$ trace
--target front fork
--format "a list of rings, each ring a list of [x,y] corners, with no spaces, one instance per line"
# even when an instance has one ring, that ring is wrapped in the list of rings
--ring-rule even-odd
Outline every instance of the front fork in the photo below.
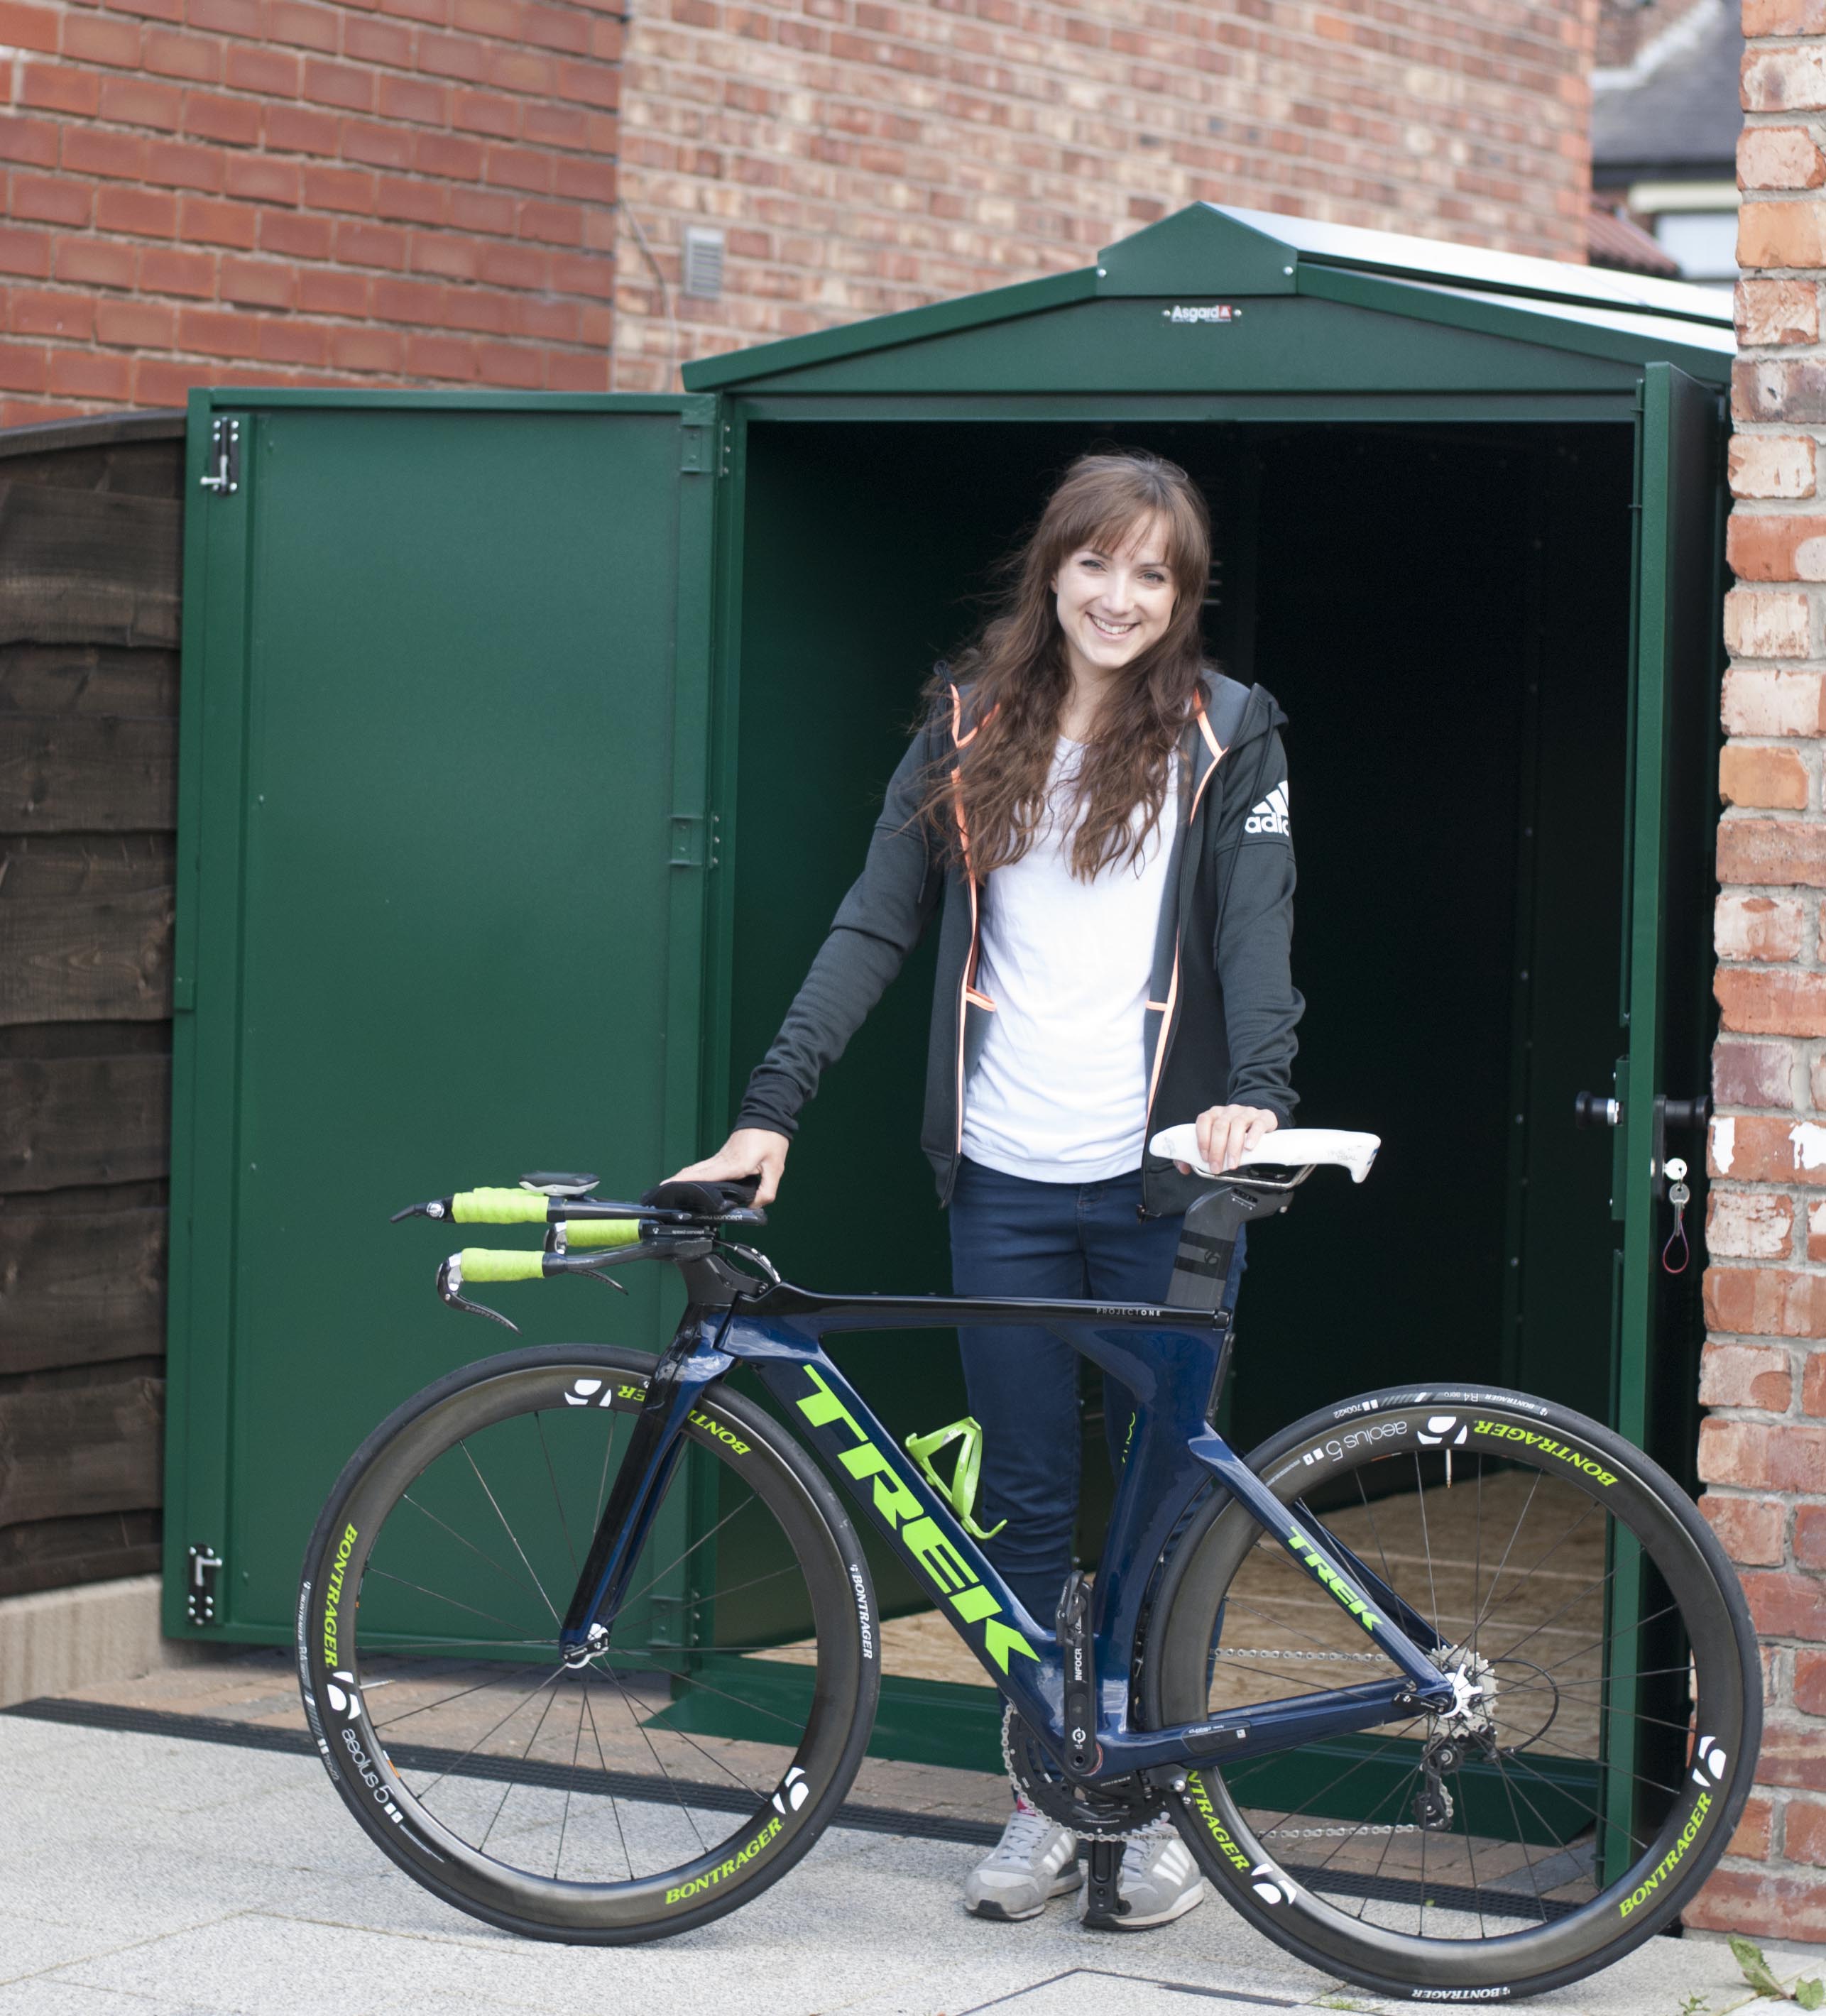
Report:
[[[654,1367],[630,1442],[602,1513],[563,1622],[558,1643],[567,1666],[578,1668],[607,1645],[613,1623],[627,1597],[627,1587],[678,1460],[683,1431],[705,1388],[730,1369],[734,1359],[715,1347],[708,1327],[714,1320],[718,1337],[729,1312],[688,1308],[671,1345]]]

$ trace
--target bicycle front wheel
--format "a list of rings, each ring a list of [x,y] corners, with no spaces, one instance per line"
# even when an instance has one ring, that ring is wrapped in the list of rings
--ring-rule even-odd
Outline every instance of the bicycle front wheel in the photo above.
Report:
[[[1435,1663],[1464,1676],[1465,1704],[1453,1715],[1398,1715],[1381,1727],[1248,1758],[1245,1737],[1234,1759],[1188,1775],[1175,1819],[1218,1890],[1262,1931],[1298,1957],[1386,1995],[1435,2000],[1504,2000],[1573,1982],[1615,1960],[1673,1919],[1724,1851],[1752,1785],[1760,1733],[1760,1678],[1754,1634],[1735,1574],[1691,1499],[1638,1449],[1573,1411],[1507,1391],[1393,1388],[1312,1414],[1252,1453],[1249,1467],[1329,1539],[1330,1568],[1350,1575],[1352,1556],[1439,1634]],[[1396,1677],[1374,1625],[1221,1493],[1204,1507],[1164,1572],[1144,1708],[1154,1726],[1198,1721],[1222,1710]]]
[[[426,1888],[474,1917],[530,1936],[581,1943],[625,1943],[682,1931],[736,1907],[786,1873],[840,1806],[866,1748],[878,1688],[870,1581],[852,1526],[819,1473],[768,1416],[739,1395],[714,1388],[697,1406],[606,1648],[573,1670],[558,1655],[559,1626],[644,1401],[650,1356],[571,1345],[514,1352],[456,1373],[405,1404],[355,1454],[332,1494],[308,1550],[298,1611],[301,1683],[313,1733],[337,1791],[382,1851]]]

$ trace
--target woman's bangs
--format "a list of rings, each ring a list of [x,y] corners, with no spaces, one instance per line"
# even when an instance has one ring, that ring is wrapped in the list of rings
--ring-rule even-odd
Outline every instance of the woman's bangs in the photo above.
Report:
[[[1074,553],[1088,547],[1111,556],[1122,550],[1142,525],[1152,518],[1160,521],[1165,547],[1164,562],[1177,583],[1201,581],[1207,567],[1203,553],[1207,543],[1186,500],[1167,485],[1123,485],[1120,495],[1111,495],[1109,485],[1097,486],[1102,494],[1088,495],[1064,514],[1058,529],[1057,566]]]

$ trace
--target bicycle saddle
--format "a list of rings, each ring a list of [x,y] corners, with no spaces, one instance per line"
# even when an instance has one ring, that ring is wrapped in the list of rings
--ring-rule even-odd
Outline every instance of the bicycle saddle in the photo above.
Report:
[[[1346,1168],[1354,1183],[1361,1183],[1368,1174],[1381,1145],[1380,1137],[1370,1133],[1313,1128],[1277,1129],[1244,1154],[1239,1167],[1308,1168],[1332,1165]],[[1151,1153],[1165,1159],[1187,1163],[1201,1175],[1219,1175],[1198,1158],[1196,1125],[1189,1123],[1164,1129],[1154,1136],[1149,1144]]]

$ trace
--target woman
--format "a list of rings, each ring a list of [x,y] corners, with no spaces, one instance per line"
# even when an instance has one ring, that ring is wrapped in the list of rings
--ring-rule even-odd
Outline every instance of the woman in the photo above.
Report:
[[[758,1203],[776,1195],[799,1112],[944,901],[922,1140],[949,1212],[954,1294],[1156,1301],[1165,1294],[1183,1211],[1205,1185],[1146,1150],[1151,1134],[1194,1114],[1205,1165],[1224,1169],[1292,1113],[1289,1074],[1301,1003],[1288,970],[1294,876],[1278,707],[1206,667],[1199,627],[1210,562],[1205,505],[1182,470],[1150,454],[1103,452],[1074,463],[1011,567],[1007,601],[953,670],[941,666],[927,691],[928,715],[893,777],[866,859],[717,1154],[679,1174],[710,1180],[758,1176]],[[970,1409],[983,1428],[980,1519],[1006,1525],[985,1550],[1034,1618],[1051,1623],[1071,1563],[1080,1450],[1077,1355],[1046,1330],[960,1330]],[[1027,1918],[1081,1883],[1074,1838],[1020,1801],[997,1848],[966,1882],[967,1908],[992,1918]],[[1202,1895],[1193,1859],[1164,1820],[1124,1853],[1125,1930],[1180,1917]],[[1118,1467],[1132,1411],[1127,1395],[1106,1381],[1105,1416],[1112,1466]],[[1224,1299],[1234,1306],[1244,1256],[1240,1241]]]

